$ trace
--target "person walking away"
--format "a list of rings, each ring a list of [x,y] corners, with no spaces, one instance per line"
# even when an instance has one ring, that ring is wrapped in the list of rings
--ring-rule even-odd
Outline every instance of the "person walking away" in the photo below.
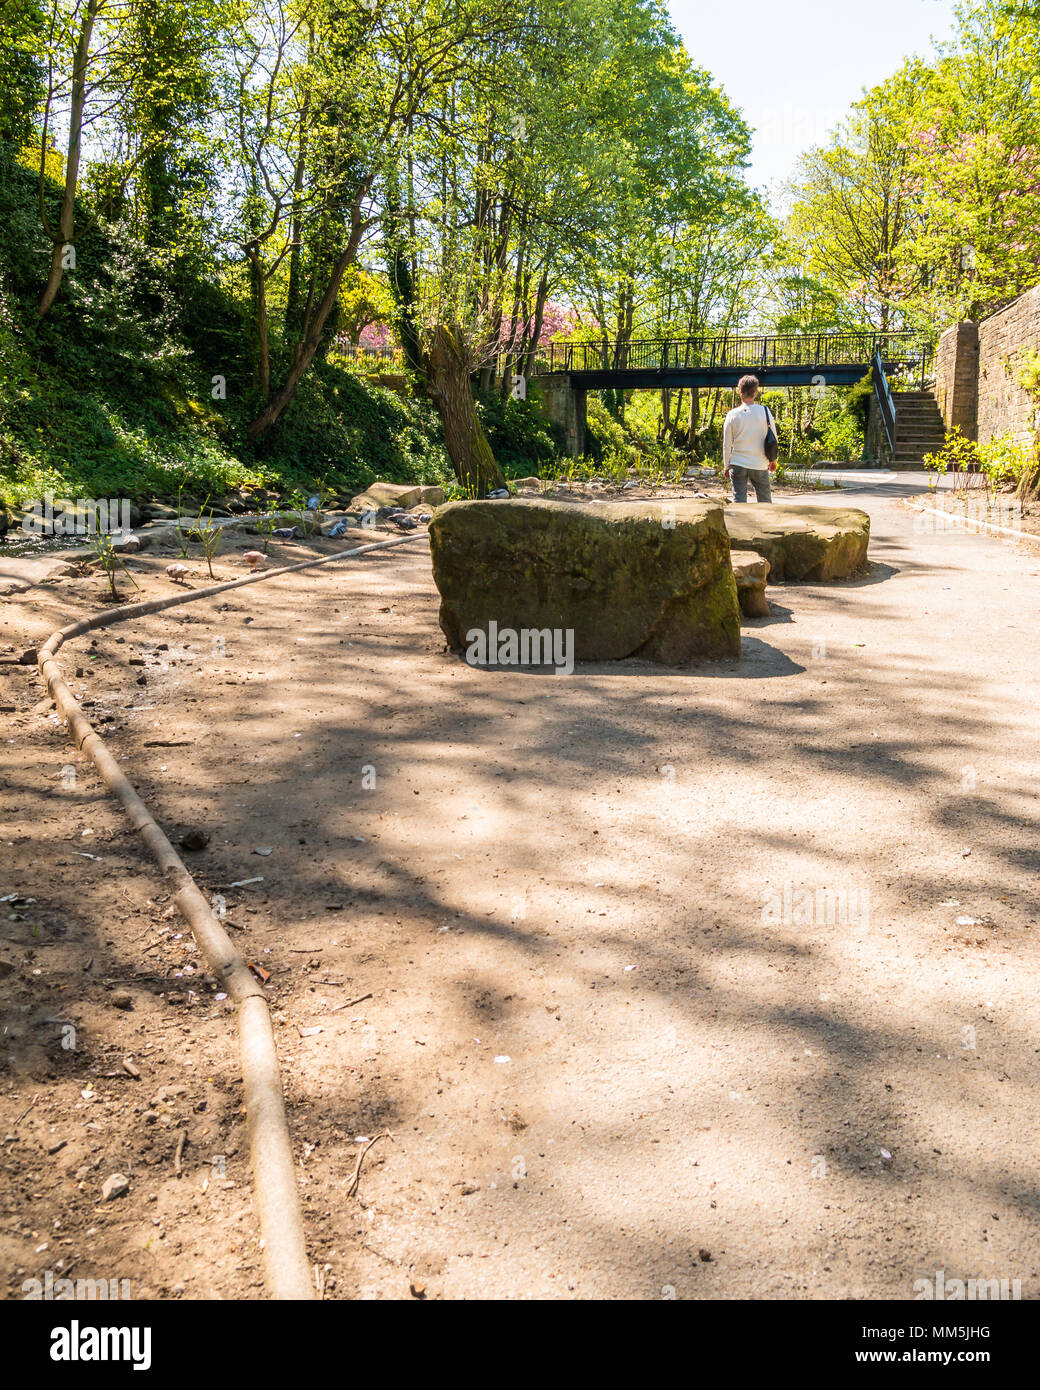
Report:
[[[741,404],[729,412],[725,420],[723,445],[725,476],[732,478],[734,503],[747,503],[748,480],[752,483],[758,503],[772,503],[770,474],[775,471],[776,463],[769,460],[766,453],[766,439],[770,432],[777,438],[775,421],[768,407],[759,401],[760,385],[758,378],[749,375],[742,378],[738,385]]]

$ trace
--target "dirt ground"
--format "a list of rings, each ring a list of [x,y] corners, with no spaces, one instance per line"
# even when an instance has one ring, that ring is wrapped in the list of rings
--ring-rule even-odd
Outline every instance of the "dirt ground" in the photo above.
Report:
[[[772,588],[773,618],[745,623],[742,661],[672,670],[634,662],[580,667],[571,677],[473,669],[444,651],[426,541],[261,584],[70,643],[61,657],[69,681],[171,838],[197,827],[210,842],[185,857],[248,959],[267,969],[311,1254],[330,1298],[913,1298],[915,1281],[945,1276],[1020,1280],[1023,1299],[1040,1293],[1040,1190],[1036,1170],[1040,1037],[1036,903],[1040,558],[992,537],[930,533],[881,486],[811,500],[866,506],[874,524],[871,572],[853,583]],[[263,1294],[233,1013],[204,973],[150,859],[88,763],[72,752],[32,666],[0,665],[4,750],[0,848],[0,1290],[18,1299],[28,1278],[127,1278],[134,1298],[256,1298]],[[9,659],[103,597],[98,578],[69,577],[0,603],[0,656]],[[167,591],[161,557],[132,560],[145,595]],[[130,1178],[127,1194],[104,1202],[101,1185],[115,1172]],[[218,577],[240,574],[240,560],[217,558]],[[357,1197],[346,1192],[364,1150]]]

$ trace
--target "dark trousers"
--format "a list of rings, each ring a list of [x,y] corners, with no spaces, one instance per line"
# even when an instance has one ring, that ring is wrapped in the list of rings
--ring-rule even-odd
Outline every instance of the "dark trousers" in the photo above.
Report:
[[[749,479],[753,485],[758,503],[772,503],[770,474],[768,468],[759,470],[734,466],[730,468],[733,488],[733,499],[735,503],[747,503],[747,492]]]

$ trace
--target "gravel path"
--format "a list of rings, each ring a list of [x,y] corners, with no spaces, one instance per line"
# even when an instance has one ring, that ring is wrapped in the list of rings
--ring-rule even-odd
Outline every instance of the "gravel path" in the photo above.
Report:
[[[852,584],[773,588],[774,617],[746,624],[743,662],[671,671],[636,663],[579,669],[571,678],[474,670],[444,654],[425,544],[232,593],[221,611],[201,607],[100,641],[109,690],[149,709],[119,714],[109,738],[142,769],[141,791],[167,827],[204,826],[212,842],[191,861],[205,887],[222,895],[247,955],[270,969],[314,1259],[327,1268],[327,1296],[703,1298],[913,1298],[917,1279],[1016,1278],[1026,1299],[1040,1293],[1037,1154],[1040,1033],[1036,903],[1040,558],[988,537],[935,534],[899,501],[903,483],[869,481],[848,499],[872,512],[872,573]],[[176,1178],[145,1166],[105,1228],[109,1266],[121,1253],[152,1292],[245,1294],[240,1271],[250,1236],[246,1212],[230,1253],[205,1229],[207,1140],[196,1115],[186,1155],[194,1203],[176,1260],[141,1239]],[[186,1101],[235,1066],[233,1029],[204,998],[193,1006],[208,1017],[205,1058],[171,1053],[163,1080],[187,1081]],[[85,858],[73,862],[83,952],[91,950],[91,904],[119,892],[119,877]],[[45,727],[27,757],[55,777],[68,755]],[[121,845],[127,874],[142,872],[113,811],[92,822]],[[159,976],[184,963],[167,935],[148,958]],[[56,803],[48,842],[79,834],[68,805]],[[124,1101],[121,1164],[134,1164],[134,1106]],[[53,1195],[76,1230],[78,1194],[69,1176]],[[100,1022],[118,1051],[126,1015],[109,1010]],[[164,902],[155,884],[127,878],[152,905],[159,925]],[[387,1129],[365,1157],[356,1197],[347,1195],[357,1153]],[[138,1009],[167,1009],[162,992],[142,986]],[[146,661],[147,699],[135,690],[131,654]],[[6,1249],[25,1266],[32,1246],[14,1232]],[[189,746],[145,749],[161,720],[163,737]],[[87,771],[76,794],[96,797]]]

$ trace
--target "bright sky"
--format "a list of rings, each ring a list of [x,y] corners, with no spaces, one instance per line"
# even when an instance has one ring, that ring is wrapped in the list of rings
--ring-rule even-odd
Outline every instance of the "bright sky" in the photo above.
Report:
[[[800,152],[822,142],[861,92],[896,72],[905,56],[930,56],[932,36],[946,40],[952,33],[955,0],[871,0],[865,5],[846,0],[739,0],[736,5],[717,0],[666,0],[693,62],[709,70],[757,133],[748,177],[752,184],[774,193],[793,170]]]

